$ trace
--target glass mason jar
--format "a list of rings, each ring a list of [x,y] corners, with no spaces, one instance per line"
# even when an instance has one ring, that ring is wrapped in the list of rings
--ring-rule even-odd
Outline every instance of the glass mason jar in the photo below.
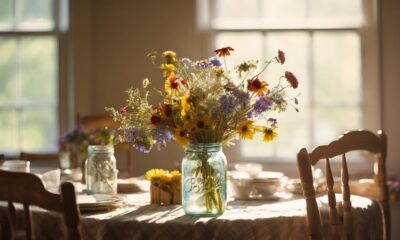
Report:
[[[187,215],[198,216],[213,216],[222,214],[226,208],[226,201],[227,195],[226,191],[227,161],[222,149],[221,143],[204,143],[202,144],[192,144],[186,149],[182,164],[182,203],[184,211]]]
[[[103,194],[117,194],[117,175],[118,171],[116,168],[116,160],[114,154],[114,150],[113,146],[92,145],[88,147],[88,158],[85,165],[85,175],[87,192],[90,194],[102,193]]]

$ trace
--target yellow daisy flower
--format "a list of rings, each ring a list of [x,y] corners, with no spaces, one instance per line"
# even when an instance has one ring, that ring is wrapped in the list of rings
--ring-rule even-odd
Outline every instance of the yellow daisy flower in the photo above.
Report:
[[[255,132],[255,128],[253,124],[255,122],[251,120],[246,120],[239,124],[239,125],[236,129],[236,130],[243,139],[249,139],[249,140],[253,139],[254,134]]]
[[[162,56],[166,59],[167,63],[172,63],[177,61],[176,57],[176,53],[172,51],[164,51],[162,54]]]
[[[278,135],[277,131],[276,130],[277,127],[273,127],[269,128],[268,127],[264,129],[263,134],[264,134],[263,137],[263,141],[266,142],[270,142],[274,140]]]
[[[167,184],[171,183],[172,177],[171,173],[169,171],[165,171],[167,172],[161,177],[161,182],[165,184]]]
[[[184,147],[188,145],[189,144],[188,131],[185,129],[181,127],[176,127],[174,131],[174,138],[180,145]]]
[[[173,74],[175,70],[175,66],[172,64],[161,64],[161,68],[163,71],[163,75],[164,77],[168,77],[172,74]]]
[[[172,189],[177,190],[181,190],[181,173],[179,171],[175,170],[171,172],[172,177],[171,180]]]
[[[162,169],[152,169],[146,172],[146,178],[147,180],[152,182],[156,181],[160,181],[163,177],[163,176],[167,174],[167,171],[166,171]]]

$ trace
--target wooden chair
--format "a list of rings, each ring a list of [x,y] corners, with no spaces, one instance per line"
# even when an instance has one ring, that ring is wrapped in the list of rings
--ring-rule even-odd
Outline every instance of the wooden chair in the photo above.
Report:
[[[97,129],[106,127],[112,130],[117,130],[120,124],[116,122],[110,116],[106,115],[87,115],[78,120],[82,126],[86,131],[92,131]],[[114,146],[116,157],[121,157],[127,160],[127,168],[128,176],[131,177],[133,176],[133,158],[132,160],[133,153],[133,149],[129,144],[125,143],[119,143]]]
[[[383,210],[384,220],[384,239],[390,239],[390,215],[388,201],[388,189],[386,183],[386,172],[385,165],[387,142],[387,136],[380,130],[377,135],[369,131],[362,131],[353,131],[347,132],[336,140],[327,145],[318,146],[309,154],[305,148],[301,149],[297,156],[298,168],[307,205],[307,215],[308,223],[311,239],[322,239],[322,228],[317,203],[315,197],[315,190],[313,184],[312,168],[320,159],[326,159],[326,172],[327,190],[330,212],[329,211],[330,221],[335,239],[338,239],[339,234],[338,229],[339,220],[337,212],[333,178],[329,159],[342,154],[342,166],[341,173],[343,204],[343,224],[344,236],[348,239],[352,239],[352,218],[350,212],[351,208],[350,195],[349,178],[346,159],[346,153],[350,151],[359,150],[366,150],[376,155],[374,178],[375,184],[374,193],[368,194],[379,201]]]
[[[55,167],[59,166],[60,162],[59,161],[59,155],[56,153],[35,153],[21,152],[20,155],[20,160],[30,161],[32,165],[38,164],[45,165],[43,164],[50,165],[53,167]]]
[[[77,240],[81,239],[79,227],[80,217],[76,202],[76,198],[73,184],[68,182],[63,183],[61,186],[61,193],[59,194],[52,193],[47,191],[39,177],[33,174],[18,172],[12,172],[0,170],[0,201],[4,201],[8,202],[8,227],[3,226],[7,224],[2,224],[2,239],[15,239],[18,232],[16,224],[16,210],[13,203],[19,203],[23,205],[24,215],[24,223],[26,239],[33,239],[33,224],[30,209],[30,205],[37,206],[47,210],[56,211],[62,213],[64,216],[65,224],[67,228],[68,239],[73,240]]]

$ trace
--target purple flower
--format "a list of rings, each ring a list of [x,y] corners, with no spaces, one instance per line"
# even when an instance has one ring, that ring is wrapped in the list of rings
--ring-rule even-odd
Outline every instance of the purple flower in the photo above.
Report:
[[[146,141],[141,140],[143,137],[143,133],[140,132],[140,129],[132,128],[125,131],[125,137],[127,142],[131,144],[134,148],[138,150],[139,152],[146,153],[150,152],[151,148],[151,145]]]
[[[155,134],[157,143],[164,144],[168,141],[171,141],[173,138],[173,134],[167,129],[160,128],[156,128],[155,130]]]
[[[220,58],[215,57],[211,57],[210,59],[209,57],[209,61],[211,64],[212,65],[216,67],[218,67],[222,65],[222,64],[219,59]]]
[[[196,65],[200,68],[204,69],[209,67],[210,66],[212,65],[206,60],[202,60],[197,62],[196,61]]]
[[[219,100],[222,107],[222,111],[227,114],[227,113],[231,113],[235,108],[237,105],[237,98],[232,95],[224,95],[220,96]]]
[[[250,99],[250,97],[249,93],[246,92],[237,88],[234,88],[232,91],[233,97],[234,95],[237,99],[238,101],[238,104],[241,104],[243,106],[249,103]]]
[[[263,95],[265,96],[259,97],[259,98],[255,103],[252,110],[249,114],[249,117],[256,117],[263,113],[263,112],[267,111],[272,108],[273,102],[267,95]]]

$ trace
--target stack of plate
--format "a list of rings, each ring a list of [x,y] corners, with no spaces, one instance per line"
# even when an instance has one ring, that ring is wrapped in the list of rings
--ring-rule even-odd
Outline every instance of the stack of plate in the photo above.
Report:
[[[94,212],[107,211],[115,209],[121,206],[121,203],[123,201],[119,198],[115,196],[109,195],[102,195],[98,194],[94,195],[87,195],[81,194],[83,195],[77,195],[77,202],[81,212]]]
[[[8,160],[3,163],[0,168],[1,169],[9,171],[22,172],[30,172],[30,163],[29,161],[19,160]]]
[[[277,198],[276,193],[282,190],[282,186],[284,179],[284,174],[280,172],[261,171],[258,175],[254,178],[240,172],[235,172],[230,176],[230,180],[232,184],[234,198],[242,200],[273,200]]]

